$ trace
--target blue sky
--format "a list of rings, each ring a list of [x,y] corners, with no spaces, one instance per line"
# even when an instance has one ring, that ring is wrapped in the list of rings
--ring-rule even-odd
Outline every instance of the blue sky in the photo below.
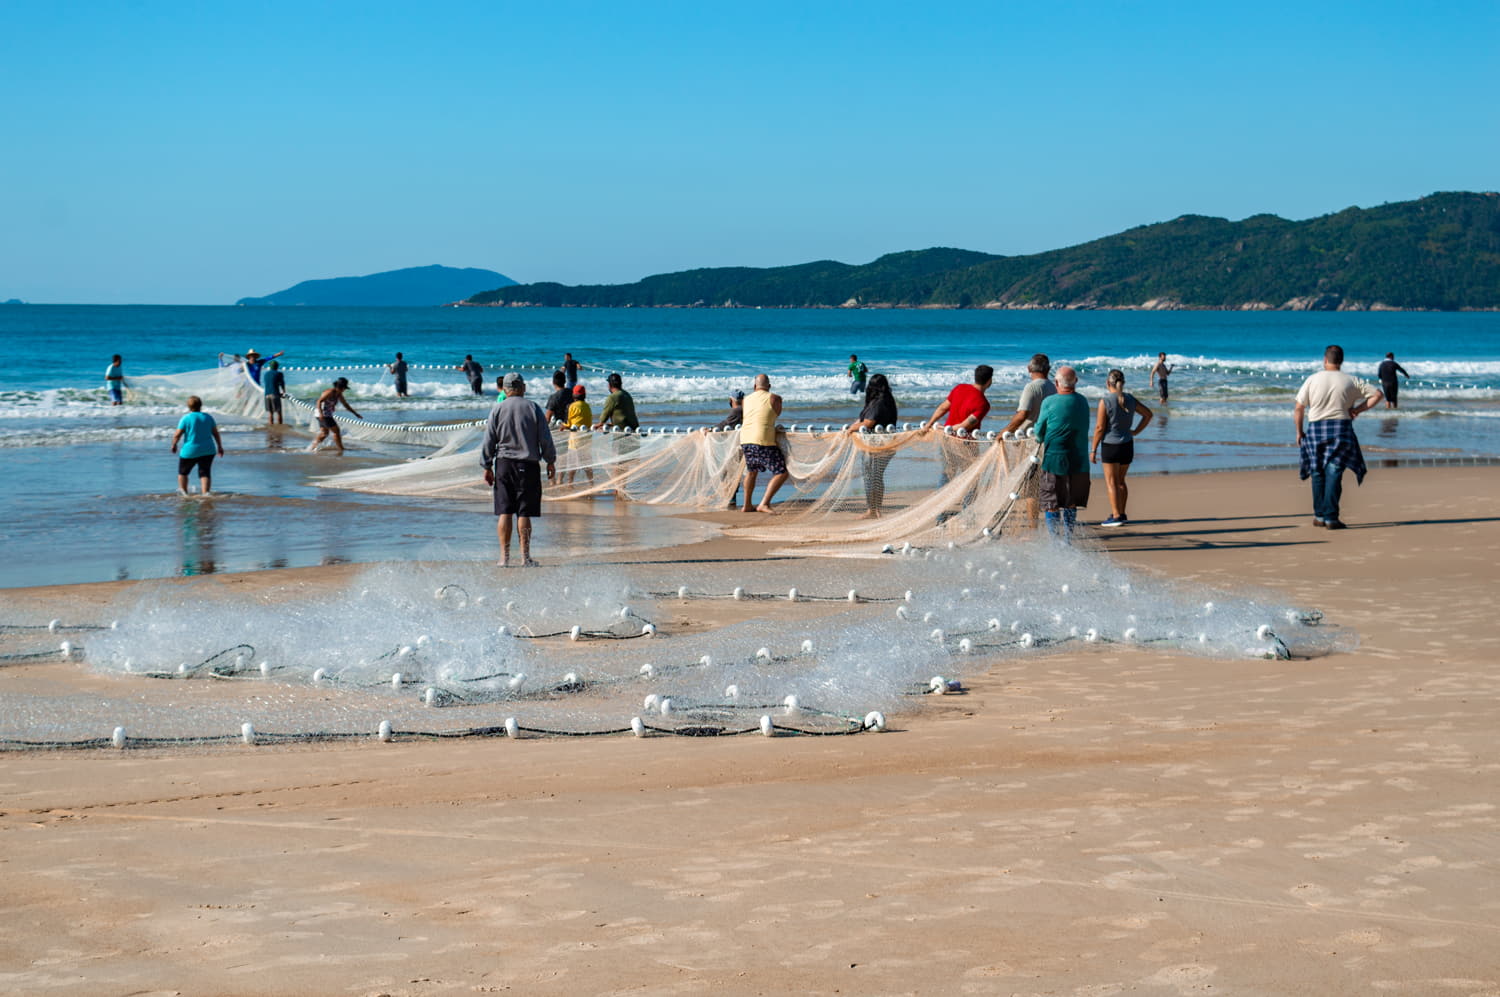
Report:
[[[39,302],[227,303],[308,280],[435,263],[492,268],[524,282],[606,283],[699,266],[771,266],[827,258],[862,263],[888,252],[939,245],[1015,255],[1052,249],[1189,212],[1239,218],[1264,211],[1298,219],[1442,191],[1500,188],[1500,3],[1257,3],[599,3],[180,3],[5,0],[0,9],[0,296]]]

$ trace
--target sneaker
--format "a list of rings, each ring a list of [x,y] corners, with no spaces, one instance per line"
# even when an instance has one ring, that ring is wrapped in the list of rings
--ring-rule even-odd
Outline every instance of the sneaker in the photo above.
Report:
[[[1099,527],[1116,527],[1123,526],[1125,522],[1124,518],[1119,516],[1111,515],[1099,523]]]
[[[1328,530],[1341,530],[1347,528],[1347,525],[1338,520],[1330,520],[1324,524]]]
[[[1323,520],[1314,516],[1311,524],[1315,527],[1324,527],[1328,524]]]

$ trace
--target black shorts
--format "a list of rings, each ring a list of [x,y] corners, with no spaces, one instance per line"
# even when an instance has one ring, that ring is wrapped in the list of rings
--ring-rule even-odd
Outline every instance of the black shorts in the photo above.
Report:
[[[216,454],[210,454],[204,456],[188,458],[179,457],[178,472],[180,476],[187,476],[196,465],[197,469],[199,478],[211,477],[211,467]]]
[[[265,408],[268,413],[273,414],[281,414],[282,410],[282,400],[280,396],[274,395],[265,395]]]
[[[1090,478],[1088,472],[1073,474],[1053,474],[1045,471],[1040,474],[1039,491],[1039,502],[1043,510],[1053,510],[1086,507],[1090,489]]]
[[[1122,443],[1114,444],[1103,442],[1100,447],[1100,462],[1106,464],[1115,464],[1130,465],[1133,460],[1133,439],[1128,439]]]
[[[324,429],[334,430],[338,430],[338,425],[335,419],[330,416],[318,416],[318,422],[319,426]]]
[[[495,459],[494,515],[517,515],[531,517],[540,516],[542,492],[539,462],[499,457]]]

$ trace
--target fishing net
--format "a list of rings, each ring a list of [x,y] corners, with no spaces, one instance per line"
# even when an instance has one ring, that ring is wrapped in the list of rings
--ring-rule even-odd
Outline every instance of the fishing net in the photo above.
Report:
[[[1000,533],[1019,509],[1028,512],[1027,525],[1035,525],[1029,498],[1035,493],[1037,443],[1028,439],[1000,439],[908,430],[849,433],[830,430],[791,430],[777,434],[789,468],[789,489],[779,494],[774,518],[762,514],[728,529],[732,535],[777,541],[792,545],[824,543],[964,543]],[[738,492],[744,468],[737,432],[626,433],[554,430],[558,480],[544,489],[544,501],[569,501],[607,494],[637,503],[680,506],[700,511],[725,509]],[[317,485],[385,494],[482,498],[485,494],[477,453],[455,441],[448,453],[389,467],[364,469],[318,478]]]
[[[0,667],[25,670],[27,678],[0,691],[0,747],[11,749],[474,736],[852,734],[885,728],[887,717],[914,713],[925,695],[962,692],[965,677],[980,672],[1021,680],[1037,657],[1063,649],[1136,647],[1208,662],[1314,656],[1352,648],[1354,635],[1322,622],[1320,614],[1264,598],[1189,590],[1134,572],[1080,546],[1030,544],[908,550],[868,562],[809,557],[731,566],[697,562],[503,571],[471,563],[372,567],[345,588],[289,585],[252,595],[224,586],[140,585],[95,621],[0,621]]]

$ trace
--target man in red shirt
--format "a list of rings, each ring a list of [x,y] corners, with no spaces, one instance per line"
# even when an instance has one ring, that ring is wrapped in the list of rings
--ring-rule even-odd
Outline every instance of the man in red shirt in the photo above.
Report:
[[[974,384],[959,384],[952,389],[946,399],[937,407],[932,416],[923,426],[923,430],[929,429],[946,414],[945,427],[976,432],[991,408],[985,394],[992,381],[993,369],[988,365],[978,365],[974,371]]]
[[[975,368],[973,384],[960,384],[954,387],[921,429],[928,432],[946,413],[945,430],[962,430],[969,434],[975,434],[991,408],[985,394],[992,381],[994,371],[990,365],[980,365]],[[968,468],[976,456],[972,444],[946,440],[942,441],[941,452],[943,468],[938,487],[942,488]],[[958,507],[966,506],[972,499],[971,493],[958,498]],[[939,516],[939,525],[946,521],[953,513],[945,512]]]

